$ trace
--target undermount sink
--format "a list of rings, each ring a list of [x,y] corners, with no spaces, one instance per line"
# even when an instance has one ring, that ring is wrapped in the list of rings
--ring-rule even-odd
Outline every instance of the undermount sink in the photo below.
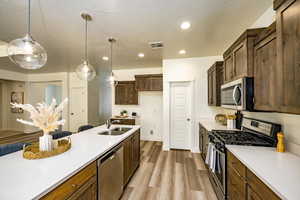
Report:
[[[132,129],[133,128],[126,128],[119,127],[115,128],[109,131],[106,131],[98,133],[99,135],[103,135],[116,136],[121,135]]]

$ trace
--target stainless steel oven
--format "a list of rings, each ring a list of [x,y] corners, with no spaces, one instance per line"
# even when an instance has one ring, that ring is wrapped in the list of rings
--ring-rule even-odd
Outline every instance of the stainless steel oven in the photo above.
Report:
[[[225,108],[227,108],[239,110],[244,110],[253,111],[254,107],[254,90],[253,86],[254,86],[253,78],[246,77],[231,82],[223,85],[221,87],[221,106]]]
[[[226,175],[227,171],[226,162],[226,149],[225,147],[219,139],[210,135],[209,134],[209,139],[212,144],[214,144],[214,148],[215,154],[214,159],[218,166],[217,168],[213,170],[209,168],[210,179],[217,196],[219,200],[225,200],[226,198],[227,177]]]

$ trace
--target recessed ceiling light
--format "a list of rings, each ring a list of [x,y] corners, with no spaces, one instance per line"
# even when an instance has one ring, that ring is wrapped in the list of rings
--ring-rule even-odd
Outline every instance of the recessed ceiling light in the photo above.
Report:
[[[183,22],[182,22],[180,26],[182,30],[186,30],[190,28],[191,27],[191,23],[187,21]]]
[[[179,54],[183,55],[186,54],[186,50],[181,50],[180,49]]]
[[[140,53],[139,52],[138,57],[143,58],[145,56],[144,53]]]
[[[107,61],[109,60],[109,57],[105,56],[104,57],[103,55],[102,60]]]

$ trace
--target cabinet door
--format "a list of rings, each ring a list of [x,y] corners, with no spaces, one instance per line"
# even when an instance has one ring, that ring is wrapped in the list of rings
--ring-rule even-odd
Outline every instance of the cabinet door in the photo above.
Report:
[[[160,76],[155,76],[151,77],[151,91],[162,91],[163,89],[163,79],[162,75]]]
[[[212,80],[212,104],[213,106],[217,106],[217,69],[216,69],[212,71],[212,76],[211,74],[212,78],[211,76]]]
[[[122,105],[126,104],[125,98],[126,90],[126,86],[123,84],[118,84],[115,88],[115,104],[118,105]]]
[[[234,65],[233,60],[233,56],[232,54],[228,56],[224,59],[224,82],[228,82],[232,80],[233,80],[233,76],[234,76],[233,72],[234,68],[233,63]]]
[[[243,41],[238,47],[233,50],[233,57],[234,61],[233,68],[233,79],[236,79],[247,76],[248,75],[247,71],[248,67],[247,58],[247,40]]]
[[[138,77],[140,78],[136,78],[136,89],[139,91],[151,91],[151,80],[147,77]]]
[[[213,85],[212,80],[213,82],[212,78],[212,74],[211,71],[208,71],[208,105],[211,106],[212,106],[213,102]]]
[[[135,87],[135,81],[119,81],[115,88],[115,104],[118,105],[137,105],[138,103],[138,95],[137,91]]]
[[[131,176],[132,166],[132,159],[133,161],[132,152],[133,152],[132,147],[133,149],[132,142],[132,137],[128,137],[123,143],[124,157],[124,187],[127,184]]]
[[[247,200],[264,200],[258,196],[251,188],[251,187],[248,186],[247,189]]]
[[[138,103],[138,92],[136,91],[135,82],[131,82],[133,83],[128,84],[126,89],[126,93],[125,97],[128,105],[137,105]]]
[[[94,177],[90,179],[87,183],[77,190],[68,200],[97,200],[97,195],[98,197],[97,190],[97,180],[95,175]]]
[[[209,141],[208,140],[208,133],[206,129],[203,129],[203,157],[204,161],[206,158],[208,146]]]
[[[300,27],[299,25],[300,21],[300,0],[287,0],[276,10],[277,16],[277,52],[278,62],[276,68],[277,69],[276,73],[278,76],[278,83],[276,87],[277,98],[281,99],[280,108],[281,112],[289,113],[300,114],[300,50],[300,41],[299,37]]]
[[[230,200],[246,200],[246,184],[243,178],[237,174],[231,166],[228,166],[227,173],[227,186],[228,196]]]
[[[133,167],[132,172],[134,172],[139,165],[140,161],[140,131],[138,131],[134,134],[133,139]]]
[[[275,86],[277,81],[276,72],[276,32],[275,32],[264,40],[259,43],[255,46],[255,54],[254,77],[254,82],[255,86],[254,95],[255,103],[254,105],[256,110],[265,111],[274,111],[278,110],[278,105],[279,103],[276,97],[277,88]]]

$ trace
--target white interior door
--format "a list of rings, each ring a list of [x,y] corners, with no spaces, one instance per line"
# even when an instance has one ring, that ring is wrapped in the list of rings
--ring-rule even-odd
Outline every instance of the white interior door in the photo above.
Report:
[[[191,87],[192,87],[190,82],[181,82],[179,83],[171,83],[170,108],[170,147],[176,149],[191,149],[190,139],[191,135]]]
[[[70,123],[69,121],[70,127],[70,131],[75,132],[77,132],[78,128],[83,125],[86,125],[87,123],[87,119],[85,102],[85,89],[82,87],[74,87],[70,89],[70,102],[69,100],[70,106]]]

